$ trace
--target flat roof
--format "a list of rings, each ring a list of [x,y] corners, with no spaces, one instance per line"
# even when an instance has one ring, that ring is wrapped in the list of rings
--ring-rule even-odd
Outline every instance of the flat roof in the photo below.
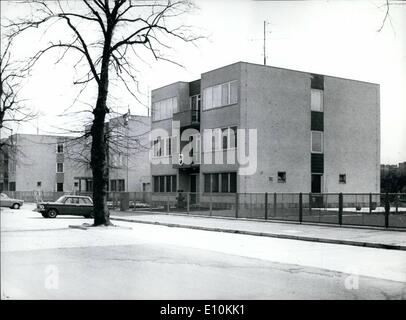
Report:
[[[381,84],[372,82],[360,80],[341,77],[335,76],[319,73],[307,71],[299,70],[274,66],[248,62],[243,61],[239,61],[227,65],[212,69],[208,71],[201,73],[201,75],[215,71],[227,67],[237,64],[243,64],[241,63],[252,65],[264,67],[291,71],[301,73],[308,74],[312,74],[323,75],[323,76],[332,78],[348,80],[349,81],[353,81],[371,84],[379,86]],[[189,82],[185,81],[179,81],[172,83],[168,84],[164,86],[153,89],[151,92],[160,89],[179,83],[188,83],[193,82],[199,80],[201,80],[201,78]]]

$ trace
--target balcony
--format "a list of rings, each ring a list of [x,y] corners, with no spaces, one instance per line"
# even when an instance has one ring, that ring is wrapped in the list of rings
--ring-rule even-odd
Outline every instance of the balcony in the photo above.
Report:
[[[200,153],[193,153],[195,154],[191,155],[192,160],[191,163],[189,163],[181,162],[180,159],[179,154],[173,155],[172,158],[173,163],[172,167],[175,169],[185,170],[190,171],[195,171],[199,169],[200,165]]]
[[[185,110],[187,111],[183,111],[176,113],[173,114],[173,121],[178,121],[180,122],[180,126],[181,128],[186,127],[190,127],[199,128],[200,126],[200,114],[199,110]]]

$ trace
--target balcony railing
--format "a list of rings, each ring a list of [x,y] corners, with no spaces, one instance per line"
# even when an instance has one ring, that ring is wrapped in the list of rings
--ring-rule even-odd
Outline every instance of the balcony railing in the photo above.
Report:
[[[184,168],[182,169],[195,168],[199,166],[200,166],[200,160],[201,160],[199,151],[189,155],[192,159],[193,160],[189,163],[186,163],[186,161],[180,161],[180,156],[179,154],[175,155],[173,155],[173,168],[175,169],[179,169]],[[184,155],[183,158],[184,159],[185,159]]]
[[[180,121],[180,127],[191,126],[195,126],[200,124],[200,112],[197,110],[187,110],[176,113],[173,114],[173,120],[176,121]]]

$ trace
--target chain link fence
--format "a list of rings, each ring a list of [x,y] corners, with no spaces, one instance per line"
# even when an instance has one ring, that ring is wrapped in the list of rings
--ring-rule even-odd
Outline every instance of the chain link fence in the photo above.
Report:
[[[128,214],[134,212],[175,213],[193,215],[225,217],[243,219],[250,219],[284,221],[290,221],[302,223],[307,223],[360,226],[390,228],[406,228],[406,193],[326,193],[322,194],[296,193],[201,193],[183,192],[165,193],[143,192],[108,192],[107,204],[110,209]],[[72,194],[64,192],[27,192],[11,191],[5,192],[9,197],[23,200],[27,202],[54,201],[63,195]],[[75,194],[86,195],[92,197],[92,193],[81,192]]]

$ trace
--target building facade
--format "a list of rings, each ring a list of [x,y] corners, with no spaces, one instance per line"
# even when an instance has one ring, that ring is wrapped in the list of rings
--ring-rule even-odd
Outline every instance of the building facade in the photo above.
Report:
[[[380,88],[377,84],[242,62],[240,62],[201,74],[201,79],[191,82],[178,82],[152,91],[152,156],[151,172],[154,192],[173,192],[180,190],[199,193],[229,193],[282,192],[327,193],[380,192]]]

